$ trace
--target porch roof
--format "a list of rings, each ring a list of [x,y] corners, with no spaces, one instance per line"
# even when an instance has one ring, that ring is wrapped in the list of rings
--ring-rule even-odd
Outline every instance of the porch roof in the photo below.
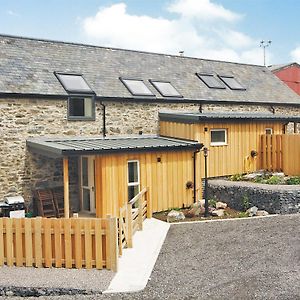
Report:
[[[280,121],[288,123],[289,122],[300,122],[300,115],[296,116],[276,114],[270,113],[263,113],[251,112],[247,113],[233,112],[219,112],[203,113],[191,111],[187,112],[163,111],[159,113],[159,119],[162,121],[176,122],[187,123],[210,122],[221,122],[228,121],[233,122],[256,121]]]
[[[82,155],[91,155],[115,153],[128,152],[166,151],[186,149],[192,149],[196,150],[202,148],[203,144],[196,142],[197,141],[170,138],[159,136],[153,136],[146,135],[142,136],[131,136],[105,137],[107,138],[99,137],[80,137],[80,136],[65,138],[42,137],[36,138],[31,138],[27,140],[27,146],[33,151],[42,155],[50,157],[77,156]]]

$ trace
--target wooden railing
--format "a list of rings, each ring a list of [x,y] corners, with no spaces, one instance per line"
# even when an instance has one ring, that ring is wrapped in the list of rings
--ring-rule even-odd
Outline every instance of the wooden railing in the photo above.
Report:
[[[117,222],[116,218],[97,219],[84,218],[86,219],[76,218],[67,219],[45,218],[38,217],[36,218],[26,218],[20,219],[0,218],[0,265],[17,266],[71,268],[95,268],[99,269],[106,268],[117,272],[117,261],[118,257],[117,248]]]
[[[119,255],[122,255],[123,248],[132,248],[132,238],[135,232],[143,229],[143,222],[147,217],[151,217],[151,213],[149,210],[149,199],[147,199],[147,188],[145,188],[124,206],[120,209],[120,213],[118,222],[119,234]]]

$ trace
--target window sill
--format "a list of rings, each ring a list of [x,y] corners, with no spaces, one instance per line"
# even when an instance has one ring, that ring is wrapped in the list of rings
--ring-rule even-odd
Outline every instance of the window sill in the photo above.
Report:
[[[210,146],[228,146],[228,144],[226,143],[211,143]]]
[[[70,116],[66,119],[69,121],[94,121],[97,119],[94,117],[70,117]]]

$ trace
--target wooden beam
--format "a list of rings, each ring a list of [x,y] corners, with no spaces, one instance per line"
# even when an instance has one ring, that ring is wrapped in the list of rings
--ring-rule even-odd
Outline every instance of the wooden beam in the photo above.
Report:
[[[65,157],[63,159],[63,171],[64,189],[64,216],[65,218],[69,218],[69,212],[70,208],[69,199],[69,178],[68,163],[68,159],[69,158]]]

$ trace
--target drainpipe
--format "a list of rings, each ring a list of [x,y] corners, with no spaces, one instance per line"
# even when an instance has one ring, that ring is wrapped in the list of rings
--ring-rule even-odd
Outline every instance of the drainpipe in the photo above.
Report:
[[[196,191],[197,187],[196,186],[196,154],[199,153],[199,150],[198,150],[194,152],[193,155],[193,180],[194,184],[193,187],[194,185],[193,191],[193,195],[194,203],[196,203]]]
[[[106,106],[102,103],[104,102],[100,102],[100,104],[102,107],[103,122],[102,127],[103,138],[107,137],[106,136]]]

